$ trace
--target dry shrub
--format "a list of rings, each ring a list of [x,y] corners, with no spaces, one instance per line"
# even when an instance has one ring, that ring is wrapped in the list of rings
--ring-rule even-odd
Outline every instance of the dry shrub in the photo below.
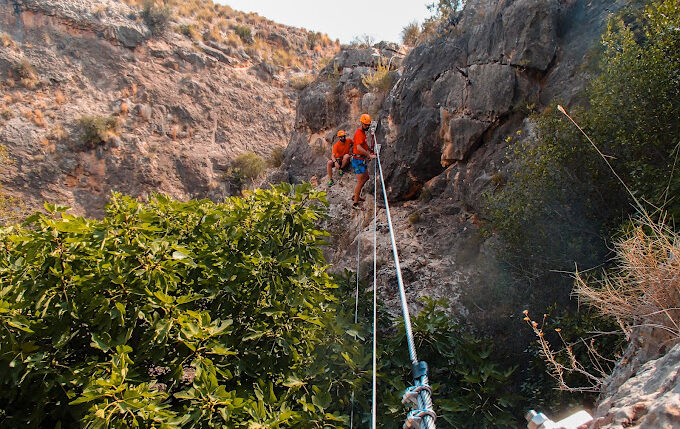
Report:
[[[581,301],[595,308],[602,315],[616,319],[628,340],[633,328],[650,327],[666,332],[671,341],[677,341],[680,335],[680,236],[662,220],[655,223],[645,211],[625,235],[615,243],[615,269],[605,272],[598,281],[579,272],[575,273],[576,286],[575,291]],[[599,392],[602,384],[611,372],[615,362],[611,357],[600,354],[595,345],[595,337],[616,332],[594,332],[592,337],[579,339],[576,343],[568,343],[559,329],[555,329],[562,344],[559,350],[553,347],[546,338],[545,315],[541,324],[531,319],[525,309],[525,320],[531,327],[538,338],[540,353],[550,368],[550,375],[557,381],[559,389],[575,392]],[[578,387],[568,385],[566,377],[578,374],[586,384]],[[574,348],[578,345],[584,352],[579,359]]]
[[[289,52],[282,48],[278,48],[273,51],[271,56],[271,60],[273,64],[279,67],[285,68],[289,67],[294,64],[296,60]]]
[[[123,102],[120,106],[120,114],[124,116],[126,116],[127,115],[129,111],[129,107],[127,103]]]
[[[33,114],[32,117],[33,122],[37,125],[44,128],[46,125],[42,111],[38,109],[36,109]]]
[[[23,59],[18,63],[14,67],[14,71],[20,79],[20,83],[27,89],[34,89],[37,85],[39,83],[37,73],[34,67],[27,59]]]
[[[62,91],[58,90],[55,94],[55,102],[60,105],[64,103],[66,101],[65,98],[64,93],[63,95]]]
[[[375,70],[366,74],[362,74],[362,83],[370,90],[374,92],[380,92],[385,93],[389,91],[394,80],[394,73],[390,71],[390,65],[384,58],[380,58],[377,66]]]
[[[555,329],[561,343],[561,349],[555,349],[546,338],[547,329],[545,325],[547,314],[543,314],[543,320],[540,325],[535,321],[531,320],[528,310],[524,310],[524,319],[531,327],[538,339],[537,343],[540,348],[539,352],[550,369],[549,374],[557,383],[558,389],[573,392],[590,392],[595,393],[600,392],[602,385],[612,370],[615,364],[615,359],[603,356],[598,352],[595,343],[596,336],[613,334],[606,332],[593,333],[591,338],[581,338],[575,343],[569,343],[563,336],[559,328]],[[587,364],[578,359],[574,349],[577,345],[585,349],[585,354],[587,358]],[[567,384],[567,377],[578,375],[583,380],[578,387]]]
[[[236,34],[232,32],[230,32],[226,38],[226,44],[232,47],[237,48],[242,45],[242,43],[240,37]]]
[[[294,76],[290,79],[289,83],[294,89],[301,90],[305,88],[314,81],[315,77],[312,73]]]
[[[60,141],[66,139],[67,135],[66,131],[61,124],[57,124],[52,127],[52,128],[49,133],[48,132],[47,138],[54,141]]]
[[[3,47],[8,48],[13,48],[16,46],[12,38],[8,34],[4,33],[0,33],[0,43]]]
[[[267,164],[269,167],[276,168],[280,167],[283,163],[285,155],[285,147],[275,147],[272,151],[267,159]]]
[[[233,27],[234,32],[236,33],[243,43],[248,44],[252,44],[254,41],[254,39],[251,27],[247,25],[237,25]]]
[[[413,21],[405,26],[402,30],[401,35],[402,40],[403,44],[410,46],[415,46],[417,43],[420,36],[421,31],[417,21]]]
[[[199,9],[196,14],[196,18],[200,21],[209,22],[213,21],[212,20],[215,16],[215,12],[212,8],[208,7],[204,7],[200,9]]]
[[[111,116],[107,117],[101,116],[94,116],[86,115],[81,117],[78,121],[83,133],[83,142],[92,147],[104,143],[116,134],[118,127],[118,122],[116,118]]]
[[[142,18],[149,29],[154,36],[159,36],[164,33],[171,18],[171,11],[169,7],[156,5],[153,1],[148,0],[143,3],[143,9],[141,13]]]
[[[234,14],[234,10],[229,6],[228,5],[224,5],[216,4],[217,8],[217,12],[220,17],[226,18],[231,16]]]
[[[5,120],[8,120],[14,117],[14,110],[7,107],[3,105],[3,106],[0,107],[0,117]]]
[[[222,42],[223,38],[221,30],[219,26],[215,25],[210,27],[209,31],[205,32],[204,39],[216,42]]]
[[[189,25],[181,25],[176,28],[178,33],[190,38],[192,40],[197,41],[202,39],[202,38],[196,26],[191,24]]]
[[[631,328],[645,326],[659,328],[669,333],[675,338],[680,338],[680,243],[678,234],[662,221],[655,222],[645,214],[632,228],[630,232],[615,244],[617,269],[604,275],[601,281],[592,281],[576,272],[576,292],[581,300],[597,308],[602,314],[616,318],[628,334]]]

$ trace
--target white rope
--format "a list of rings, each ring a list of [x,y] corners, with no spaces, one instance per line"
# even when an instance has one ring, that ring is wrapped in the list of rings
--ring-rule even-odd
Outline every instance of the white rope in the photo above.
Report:
[[[372,363],[373,367],[372,384],[372,428],[376,429],[377,401],[377,367],[376,363],[377,349],[377,256],[377,174],[377,161],[374,165],[374,209],[373,232],[373,358]],[[375,132],[374,134],[374,143],[375,141]],[[374,144],[374,150],[376,147]]]
[[[414,342],[409,312],[405,293],[396,243],[393,228],[388,200],[384,180],[382,166],[380,160],[379,150],[376,154],[376,163],[379,170],[386,215],[390,235],[398,285],[402,312],[406,334],[410,358],[414,367],[414,377],[415,375],[416,366],[420,364],[418,360]],[[428,390],[422,389],[418,395],[417,401],[419,409],[422,411],[428,412],[432,410],[432,402],[431,395]],[[435,419],[429,414],[423,414],[422,421],[426,429],[436,429]],[[416,378],[416,387],[430,384],[426,375]],[[376,137],[374,133],[373,138],[376,144]]]
[[[360,259],[360,240],[358,234],[356,238],[357,242],[357,259],[356,280],[355,299],[355,303],[354,324],[356,325],[358,322],[358,313],[359,291],[359,281]],[[354,402],[354,397],[355,393],[353,388],[351,396],[351,404],[350,425],[350,429],[353,429]]]

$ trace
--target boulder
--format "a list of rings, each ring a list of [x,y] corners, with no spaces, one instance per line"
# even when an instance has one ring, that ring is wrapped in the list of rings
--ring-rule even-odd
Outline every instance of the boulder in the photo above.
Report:
[[[450,141],[446,143],[442,151],[441,160],[443,165],[447,165],[454,161],[458,160],[462,161],[467,159],[472,151],[480,142],[480,138],[490,124],[469,118],[454,118],[449,121],[448,126],[448,134]]]
[[[624,427],[631,428],[667,428],[680,427],[680,343],[662,357],[648,362],[643,365],[624,383],[615,391],[608,396],[602,398],[595,413],[594,421],[589,428],[596,429],[611,429]]]
[[[467,98],[468,102],[466,107],[475,113],[481,115],[491,118],[505,113],[511,108],[515,96],[516,80],[515,72],[512,67],[500,64],[491,63],[493,64],[473,65],[469,67],[469,83]]]

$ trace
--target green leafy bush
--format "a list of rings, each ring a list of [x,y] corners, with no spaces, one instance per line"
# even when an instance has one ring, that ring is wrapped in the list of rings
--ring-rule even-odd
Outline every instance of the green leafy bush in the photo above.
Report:
[[[49,214],[33,214],[22,227],[1,230],[0,281],[3,287],[0,303],[0,403],[7,414],[0,423],[4,427],[22,427],[29,424],[42,427],[74,427],[76,421],[92,426],[131,427],[242,427],[265,426],[334,427],[342,419],[328,411],[331,380],[325,373],[315,373],[320,358],[313,353],[320,342],[334,339],[324,326],[335,317],[327,311],[334,301],[331,279],[323,272],[323,258],[318,245],[323,234],[314,228],[326,201],[308,185],[280,185],[268,191],[257,190],[248,198],[231,199],[222,205],[206,201],[174,202],[158,194],[145,204],[115,194],[103,220],[90,220],[63,214],[65,208],[46,205]]]
[[[319,245],[326,234],[314,228],[327,204],[324,195],[305,185],[282,184],[219,204],[207,200],[178,202],[157,194],[146,204],[115,193],[101,221],[65,215],[65,207],[46,205],[47,214],[33,214],[22,226],[0,229],[0,384],[0,427],[104,427],[229,428],[282,427],[319,428],[348,427],[351,392],[355,392],[356,421],[367,421],[370,415],[370,359],[369,324],[353,324],[353,282],[330,279]],[[412,322],[421,358],[429,362],[441,427],[506,427],[513,398],[507,394],[507,382],[512,369],[500,369],[488,343],[470,337],[441,310],[441,304],[430,300]],[[402,327],[389,317],[381,317],[380,366],[380,420],[385,427],[397,427],[406,415],[399,399],[410,379],[410,365]],[[362,320],[368,320],[370,298],[361,299]]]
[[[154,36],[161,36],[166,30],[171,17],[171,9],[168,7],[156,5],[154,1],[150,0],[146,0],[143,4],[141,15],[142,18],[149,29]]]
[[[448,304],[443,300],[425,299],[423,308],[419,314],[412,318],[412,326],[419,359],[427,362],[429,367],[429,377],[433,390],[434,406],[438,415],[437,426],[443,428],[473,427],[478,428],[517,428],[517,422],[511,411],[518,399],[511,394],[510,381],[515,367],[501,365],[489,341],[476,338],[452,320],[443,310]],[[408,410],[400,402],[405,389],[413,383],[410,372],[404,370],[411,367],[403,325],[403,321],[382,317],[378,346],[378,396],[380,400],[378,407],[378,420],[384,428],[400,427]],[[356,392],[359,422],[370,423],[370,384],[360,378],[362,388]],[[362,336],[369,338],[371,332],[359,330]],[[366,311],[365,318],[370,318],[367,313],[370,309],[366,306],[359,309]],[[371,303],[370,297],[366,296],[361,302]],[[362,365],[370,371],[370,361]],[[379,314],[387,314],[387,309],[381,309]]]

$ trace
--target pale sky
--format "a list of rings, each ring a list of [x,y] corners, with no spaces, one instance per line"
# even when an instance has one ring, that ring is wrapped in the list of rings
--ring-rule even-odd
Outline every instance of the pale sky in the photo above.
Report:
[[[421,23],[429,14],[425,5],[435,0],[432,0],[315,0],[216,0],[217,3],[226,4],[237,10],[256,13],[278,23],[299,27],[328,34],[332,40],[339,39],[341,43],[349,43],[357,36],[367,34],[377,41],[385,40],[395,42],[401,42],[400,34],[404,26],[415,20]]]

